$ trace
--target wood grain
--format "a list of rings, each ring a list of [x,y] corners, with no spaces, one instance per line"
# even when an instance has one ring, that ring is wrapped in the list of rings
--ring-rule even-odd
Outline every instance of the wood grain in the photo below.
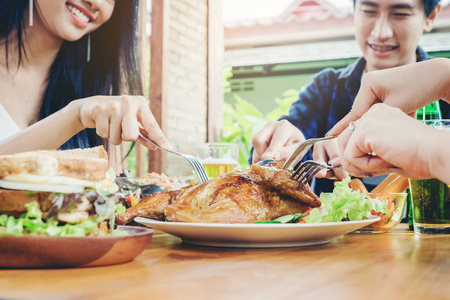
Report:
[[[167,112],[168,66],[169,45],[170,23],[170,0],[163,1],[152,1],[152,10],[151,14],[152,24],[152,29],[150,44],[151,49],[150,68],[150,88],[149,93],[150,107],[155,119],[165,134],[167,123]],[[151,165],[151,171],[161,173],[166,167],[166,153],[162,151],[149,151],[148,155],[149,163],[149,168]]]
[[[404,177],[395,173],[392,173],[387,177],[377,186],[369,193],[400,193],[405,191],[409,186],[409,181],[407,177]]]
[[[208,39],[207,43],[208,47],[208,54],[207,58],[208,70],[207,86],[208,90],[207,121],[207,142],[220,142],[223,123],[223,104],[224,100],[223,77],[224,34],[224,27],[222,21],[222,1],[212,0],[207,0],[208,6]]]
[[[349,234],[336,238],[330,243],[322,246],[270,249],[235,249],[202,247],[183,244],[178,238],[162,233],[156,233],[148,247],[140,256],[130,263],[107,267],[43,270],[0,270],[0,298],[31,299],[152,299],[258,299],[446,299],[450,291],[450,236],[415,235],[402,224],[390,232],[382,234]]]

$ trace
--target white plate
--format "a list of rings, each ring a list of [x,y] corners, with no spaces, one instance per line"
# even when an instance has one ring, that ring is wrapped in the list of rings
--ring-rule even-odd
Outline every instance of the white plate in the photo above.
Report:
[[[196,245],[222,247],[242,247],[246,248],[271,247],[288,247],[318,245],[328,243],[334,238],[350,232],[380,220],[380,217],[374,217],[366,220],[341,222],[319,223],[270,224],[233,224],[211,223],[192,223],[170,222],[159,221],[147,218],[138,217],[133,220],[139,223],[181,238],[183,242]]]

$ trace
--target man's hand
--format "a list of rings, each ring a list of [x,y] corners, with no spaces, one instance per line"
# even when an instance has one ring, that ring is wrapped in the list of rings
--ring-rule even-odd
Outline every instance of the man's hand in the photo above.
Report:
[[[252,142],[254,149],[252,163],[255,163],[262,160],[271,158],[280,161],[285,161],[293,151],[297,148],[299,144],[305,140],[305,138],[301,131],[286,120],[280,120],[282,121],[271,122],[266,125],[254,138]]]

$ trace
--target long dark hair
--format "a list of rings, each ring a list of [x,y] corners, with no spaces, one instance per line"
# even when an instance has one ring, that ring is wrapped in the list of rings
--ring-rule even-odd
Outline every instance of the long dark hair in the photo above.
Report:
[[[428,17],[433,11],[437,5],[440,1],[441,0],[423,0],[424,8],[425,15]],[[353,0],[353,4],[355,5],[355,1],[357,0]]]
[[[138,60],[137,39],[139,4],[139,0],[118,0],[115,4],[114,11],[109,21],[90,34],[91,46],[90,62],[87,62],[87,45],[88,35],[75,42],[64,41],[51,68],[47,88],[44,95],[43,102],[40,112],[40,119],[44,118],[64,107],[73,100],[96,95],[142,94],[142,88]],[[29,0],[0,0],[0,38],[5,40],[6,56],[8,62],[8,37],[16,29],[17,44],[19,51],[19,65],[26,53],[24,43],[24,13],[28,6]],[[60,149],[83,148],[104,144],[103,140],[95,134],[95,129],[86,129],[77,134],[64,144]]]

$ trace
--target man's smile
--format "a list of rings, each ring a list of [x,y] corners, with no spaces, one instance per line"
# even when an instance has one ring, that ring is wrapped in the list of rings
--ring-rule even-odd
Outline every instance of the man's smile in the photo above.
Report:
[[[391,51],[396,49],[399,47],[396,45],[380,45],[368,43],[368,46],[373,49],[373,50],[382,52]]]

